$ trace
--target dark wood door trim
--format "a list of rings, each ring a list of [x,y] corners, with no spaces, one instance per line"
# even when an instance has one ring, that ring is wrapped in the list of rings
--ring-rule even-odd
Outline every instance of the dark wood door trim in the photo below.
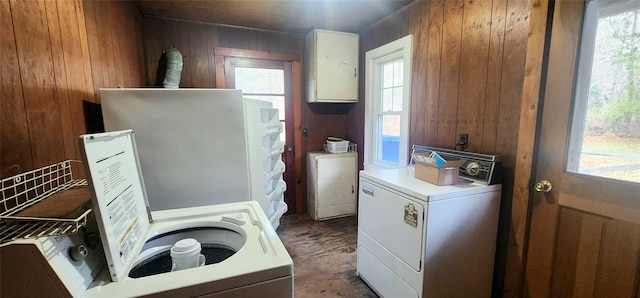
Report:
[[[293,167],[288,167],[285,179],[289,182],[287,185],[287,193],[290,197],[287,201],[289,208],[288,213],[305,213],[303,200],[307,199],[304,195],[302,186],[303,168],[303,160],[301,152],[302,148],[302,105],[301,101],[302,79],[302,72],[300,60],[300,56],[295,54],[277,53],[218,47],[214,47],[216,79],[216,88],[224,88],[234,82],[227,83],[227,78],[225,72],[225,64],[234,61],[239,61],[243,58],[254,59],[279,61],[285,63],[285,68],[289,68],[289,72],[285,71],[285,80],[291,79],[291,90],[285,90],[285,92],[290,92],[292,97],[292,105],[287,105],[287,109],[292,109],[288,115],[293,120],[292,129],[288,130],[287,138],[292,135],[294,151],[288,153],[285,151],[293,161]]]
[[[248,58],[268,60],[274,60],[296,62],[300,62],[300,56],[295,54],[280,53],[276,53],[259,51],[240,49],[229,48],[219,47],[214,47],[214,55],[219,56],[244,58]]]
[[[552,2],[552,18],[549,30],[548,51],[540,95],[541,120],[537,125],[536,149],[533,161],[533,172],[526,186],[529,200],[526,248],[524,256],[526,265],[524,275],[523,296],[538,297],[551,296],[553,284],[563,283],[553,278],[553,269],[558,239],[560,212],[558,197],[564,164],[564,155],[568,131],[566,128],[569,123],[570,107],[572,99],[576,61],[583,18],[585,1],[576,1],[565,0]],[[553,181],[556,187],[549,193],[536,193],[533,189],[534,179],[543,179]],[[538,103],[523,101],[522,110]],[[524,184],[515,185],[514,193]]]
[[[541,87],[544,74],[544,68],[545,48],[547,43],[548,17],[549,1],[530,1],[530,13],[529,34],[525,64],[525,74],[522,93],[516,157],[514,172],[514,183],[512,192],[509,243],[511,243],[508,252],[503,294],[512,297],[521,297],[526,283],[524,277],[527,264],[527,252],[529,228],[530,196],[530,182],[533,176],[533,158],[534,154],[538,121],[539,104],[541,99]]]

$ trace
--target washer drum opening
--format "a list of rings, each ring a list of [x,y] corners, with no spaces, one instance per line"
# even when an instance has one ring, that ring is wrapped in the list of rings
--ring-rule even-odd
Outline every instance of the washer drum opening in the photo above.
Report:
[[[178,241],[187,238],[193,238],[202,244],[201,254],[205,255],[205,266],[208,265],[222,262],[232,256],[243,247],[246,241],[244,237],[238,232],[228,229],[216,227],[200,227],[173,231],[153,237],[145,243],[136,261],[128,276],[132,278],[136,278],[171,272],[172,260],[170,254],[171,247]]]

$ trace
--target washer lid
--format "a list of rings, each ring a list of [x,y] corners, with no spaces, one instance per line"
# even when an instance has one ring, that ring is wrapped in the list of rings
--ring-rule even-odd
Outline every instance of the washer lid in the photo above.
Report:
[[[119,281],[125,278],[130,267],[136,257],[136,253],[143,244],[152,219],[137,153],[133,131],[127,130],[106,133],[82,135],[80,145],[88,182],[91,190],[91,197],[112,281]]]

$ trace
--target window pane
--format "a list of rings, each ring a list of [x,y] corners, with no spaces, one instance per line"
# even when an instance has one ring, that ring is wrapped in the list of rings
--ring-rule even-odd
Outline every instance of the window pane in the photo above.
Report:
[[[397,60],[395,61],[394,62],[394,86],[402,86],[403,84],[403,64],[402,60]]]
[[[392,110],[393,104],[394,95],[393,93],[393,89],[383,89],[382,92],[382,110],[383,112],[390,111]]]
[[[395,60],[382,65],[383,72],[382,73],[383,88],[388,88],[402,86],[403,84],[403,64],[402,60]]]
[[[398,87],[394,87],[385,89],[382,90],[382,111],[385,112],[393,111],[394,112],[398,112],[402,111],[403,103],[403,87],[402,86]]]
[[[403,95],[403,87],[401,86],[399,87],[397,87],[393,88],[393,111],[402,111]]]
[[[378,138],[379,142],[378,147],[378,159],[392,163],[397,164],[399,161],[400,135],[400,115],[381,115],[379,118],[380,128],[378,134]]]
[[[402,111],[403,87],[403,61],[400,59],[394,61],[388,62],[382,65],[383,86],[382,87],[382,111],[386,112],[389,111]]]
[[[284,71],[280,69],[271,69],[253,68],[235,67],[235,71],[236,89],[243,89],[243,93],[251,93],[284,94]]]
[[[382,76],[383,88],[388,88],[393,86],[394,78],[394,70],[393,63],[387,63],[382,66],[383,71]]]
[[[640,44],[640,7],[606,16],[598,19],[592,66],[584,124],[584,130],[578,172],[598,176],[640,182],[640,52],[638,48]]]

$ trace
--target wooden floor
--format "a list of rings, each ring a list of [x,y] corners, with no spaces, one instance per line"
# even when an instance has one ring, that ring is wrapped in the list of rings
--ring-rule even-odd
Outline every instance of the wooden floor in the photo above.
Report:
[[[309,216],[305,215],[287,215],[282,217],[277,232],[292,258],[294,263],[294,290],[296,298],[314,297],[378,297],[356,274],[356,256],[357,220],[355,216],[322,221],[313,221]]]

